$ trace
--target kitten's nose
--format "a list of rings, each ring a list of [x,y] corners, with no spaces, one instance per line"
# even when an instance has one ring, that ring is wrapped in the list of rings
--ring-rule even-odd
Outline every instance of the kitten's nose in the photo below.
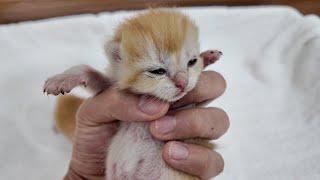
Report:
[[[173,80],[174,80],[175,86],[181,90],[179,91],[184,91],[184,90],[188,84],[188,77],[186,73],[184,72],[178,72],[175,76]]]

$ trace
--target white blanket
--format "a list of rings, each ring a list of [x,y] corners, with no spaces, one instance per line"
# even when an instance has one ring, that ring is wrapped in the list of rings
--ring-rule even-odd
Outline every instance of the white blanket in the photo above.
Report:
[[[242,8],[208,7],[182,9],[193,18],[200,27],[201,49],[217,48],[223,51],[224,55],[221,61],[213,65],[209,69],[218,71],[225,77],[228,85],[226,93],[210,105],[226,109],[230,118],[231,126],[227,134],[217,141],[219,146],[218,150],[225,158],[225,170],[216,180],[302,180],[320,180],[320,54],[320,22],[317,16],[303,16],[293,9],[285,7]],[[71,145],[60,135],[55,134],[52,127],[55,97],[42,95],[42,86],[46,78],[76,64],[88,64],[100,70],[107,66],[102,47],[103,41],[112,34],[113,29],[119,21],[132,13],[118,12],[116,13],[104,13],[97,15],[83,15],[0,26],[0,92],[1,96],[0,107],[0,179],[15,180],[27,179],[34,180],[52,180],[61,179],[67,169],[70,157]]]

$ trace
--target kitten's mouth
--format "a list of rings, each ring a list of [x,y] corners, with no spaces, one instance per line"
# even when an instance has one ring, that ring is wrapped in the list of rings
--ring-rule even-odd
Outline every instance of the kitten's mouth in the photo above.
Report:
[[[185,95],[186,95],[187,92],[185,91],[178,91],[180,92],[176,93],[176,95],[174,95],[175,100],[176,99],[179,99],[183,97]]]

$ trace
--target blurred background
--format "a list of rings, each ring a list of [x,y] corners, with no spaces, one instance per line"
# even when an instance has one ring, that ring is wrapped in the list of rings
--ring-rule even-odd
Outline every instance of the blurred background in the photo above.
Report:
[[[130,10],[142,9],[147,7],[170,6],[210,6],[214,5],[225,6],[245,6],[268,5],[286,5],[294,7],[304,14],[315,14],[320,15],[320,0],[0,0],[0,24],[19,22],[19,21],[34,20],[52,17],[86,13],[97,13],[103,11]]]

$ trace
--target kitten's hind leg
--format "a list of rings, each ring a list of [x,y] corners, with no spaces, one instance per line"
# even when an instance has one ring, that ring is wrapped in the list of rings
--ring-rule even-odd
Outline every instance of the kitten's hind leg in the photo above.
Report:
[[[44,85],[43,90],[44,93],[56,95],[68,93],[74,88],[78,86],[83,86],[89,89],[93,94],[97,94],[105,89],[110,86],[110,82],[108,78],[104,75],[98,71],[89,66],[85,65],[80,65],[71,68],[67,70],[60,74],[58,74],[47,79]]]

